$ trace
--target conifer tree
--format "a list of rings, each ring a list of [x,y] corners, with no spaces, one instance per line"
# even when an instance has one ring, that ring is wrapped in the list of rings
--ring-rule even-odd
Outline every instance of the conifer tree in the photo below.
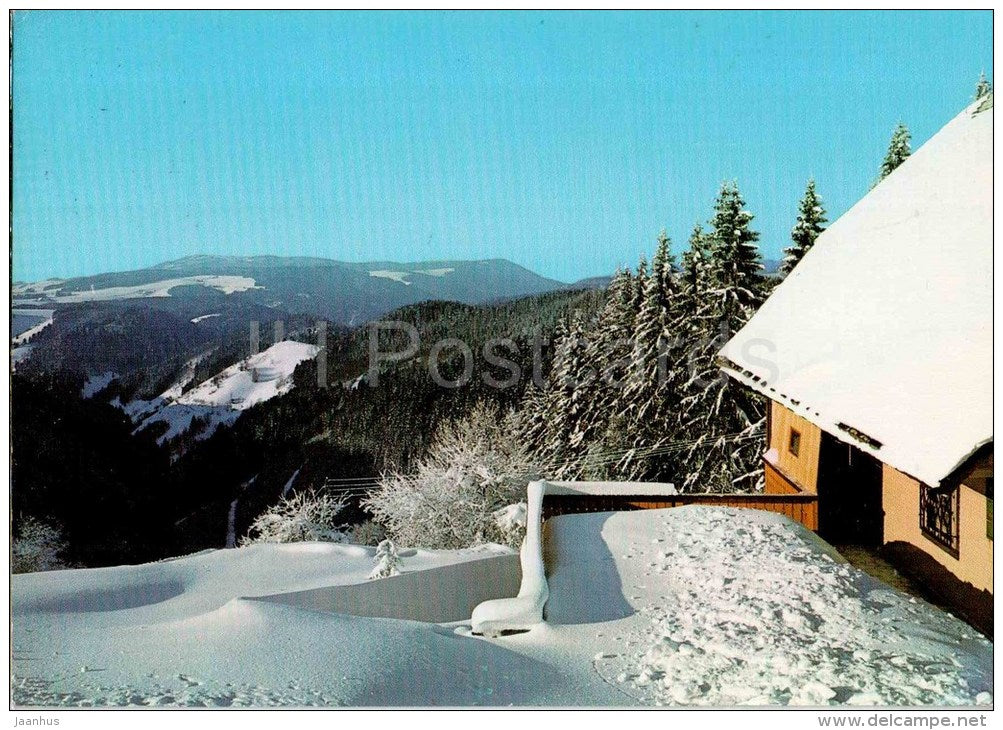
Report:
[[[674,270],[675,265],[674,258],[671,252],[671,242],[665,229],[662,229],[658,236],[655,254],[652,260],[651,275],[656,281],[659,303],[663,306],[668,307],[671,295],[675,287]]]
[[[878,182],[884,179],[910,156],[911,152],[910,144],[911,136],[906,126],[900,122],[894,131],[885,157],[880,170]]]
[[[681,295],[683,302],[683,307],[687,314],[692,317],[699,311],[704,301],[707,288],[708,270],[710,254],[710,241],[701,224],[697,223],[692,232],[689,239],[689,249],[682,255]]]
[[[628,269],[618,269],[607,290],[606,301],[588,339],[585,356],[586,361],[597,373],[582,390],[583,410],[577,433],[574,436],[577,447],[583,455],[581,474],[593,478],[602,478],[610,473],[609,465],[603,460],[597,461],[597,457],[622,446],[622,435],[615,426],[620,410],[620,396],[628,376],[632,349],[631,337],[635,319],[634,306],[634,293],[636,281]]]
[[[722,333],[729,338],[747,321],[762,302],[762,264],[757,244],[760,234],[749,227],[754,216],[745,209],[745,203],[735,181],[723,183],[716,202],[714,215],[710,222],[712,227],[709,254],[709,277],[711,310]]]
[[[546,473],[561,477],[572,477],[577,475],[586,437],[583,426],[587,424],[589,415],[588,403],[596,373],[588,360],[584,324],[579,313],[573,313],[567,325],[562,324],[555,340],[554,363],[544,396],[543,411],[544,430],[542,447],[536,453],[547,468]]]
[[[799,205],[799,209],[796,223],[791,232],[792,246],[784,250],[785,256],[781,266],[781,272],[785,275],[789,274],[812,246],[817,238],[824,229],[823,223],[827,222],[826,214],[821,199],[817,194],[814,179],[810,179]]]
[[[731,382],[719,369],[718,351],[752,315],[764,299],[757,233],[749,228],[753,217],[744,207],[744,202],[734,181],[723,185],[716,202],[708,243],[706,299],[688,327],[689,351],[686,360],[687,378],[681,389],[678,433],[688,435],[692,444],[681,460],[685,468],[678,478],[683,489],[703,491],[735,491],[756,486],[761,441],[752,437],[762,432],[763,408],[760,398]]]
[[[637,270],[633,280],[633,287],[632,310],[635,315],[639,311],[643,301],[646,282],[649,275],[648,264],[646,256],[642,253],[639,258]]]
[[[992,92],[992,85],[987,79],[984,71],[980,73],[980,74],[977,84],[974,97],[976,101],[989,96]]]
[[[661,478],[672,474],[672,465],[664,458],[651,455],[651,451],[672,438],[679,381],[675,367],[680,349],[674,337],[675,323],[679,316],[678,286],[673,272],[674,262],[667,235],[663,230],[659,237],[651,272],[645,281],[644,299],[636,316],[630,378],[620,400],[622,419],[630,435],[630,450],[618,464],[622,476],[647,479]]]

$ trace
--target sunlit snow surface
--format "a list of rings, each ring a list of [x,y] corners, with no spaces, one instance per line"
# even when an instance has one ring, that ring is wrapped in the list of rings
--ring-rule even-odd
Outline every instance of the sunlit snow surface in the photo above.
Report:
[[[545,623],[526,633],[491,639],[473,637],[464,623],[430,623],[490,595],[493,585],[513,582],[513,553],[402,551],[404,576],[369,583],[373,548],[312,543],[215,551],[151,565],[13,576],[13,700],[19,705],[381,705],[678,705],[833,704],[959,705],[992,702],[992,645],[961,622],[931,606],[905,596],[854,569],[803,528],[777,515],[729,508],[685,507],[665,510],[559,516],[548,522],[547,564],[550,592]],[[346,615],[344,606],[368,607],[369,615]]]
[[[202,356],[190,360],[186,365],[180,380],[156,399],[149,401],[133,401],[122,407],[138,425],[137,432],[162,422],[168,427],[158,438],[158,443],[164,443],[198,426],[197,439],[208,439],[219,426],[233,424],[244,410],[290,391],[293,386],[292,375],[299,364],[316,356],[319,350],[318,346],[292,341],[282,341],[225,369],[183,394],[183,389],[194,376],[194,368]]]
[[[137,298],[158,298],[171,296],[171,290],[177,287],[198,285],[217,290],[225,294],[230,294],[257,288],[253,278],[241,276],[221,275],[199,275],[166,279],[139,285],[98,288],[94,288],[62,293],[62,282],[55,280],[33,284],[17,285],[11,289],[15,298],[30,294],[44,296],[47,301],[59,303],[76,303],[94,301],[107,301]]]

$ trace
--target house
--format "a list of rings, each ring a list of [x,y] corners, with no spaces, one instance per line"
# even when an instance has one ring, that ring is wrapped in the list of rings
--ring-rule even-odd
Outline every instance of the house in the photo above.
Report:
[[[992,281],[993,259],[992,96],[968,107],[819,236],[812,249],[744,327],[721,350],[719,362],[728,375],[769,399],[768,441],[763,460],[767,493],[817,495],[819,533],[831,542],[873,545],[965,602],[987,601],[991,616],[993,534]]]

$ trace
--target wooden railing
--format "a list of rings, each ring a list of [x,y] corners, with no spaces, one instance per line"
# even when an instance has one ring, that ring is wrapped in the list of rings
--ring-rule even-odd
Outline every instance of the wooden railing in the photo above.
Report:
[[[783,514],[812,530],[818,530],[818,499],[817,494],[688,494],[654,497],[646,495],[608,495],[548,494],[544,495],[542,512],[544,520],[561,514],[670,508],[687,505],[703,505],[754,509]]]

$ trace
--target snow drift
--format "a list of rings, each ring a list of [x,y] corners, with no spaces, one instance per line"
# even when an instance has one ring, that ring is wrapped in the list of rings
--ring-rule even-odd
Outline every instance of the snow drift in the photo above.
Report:
[[[965,624],[934,607],[896,591],[852,567],[810,532],[781,516],[748,510],[694,506],[662,510],[560,516],[548,521],[543,564],[531,567],[549,588],[543,619],[524,632],[499,638],[476,638],[467,622],[449,621],[492,590],[500,597],[515,589],[515,556],[506,549],[451,551],[400,550],[402,575],[369,582],[375,548],[316,543],[262,545],[204,553],[149,565],[17,575],[13,577],[13,700],[18,706],[428,706],[819,705],[967,705],[992,703],[992,645]]]

